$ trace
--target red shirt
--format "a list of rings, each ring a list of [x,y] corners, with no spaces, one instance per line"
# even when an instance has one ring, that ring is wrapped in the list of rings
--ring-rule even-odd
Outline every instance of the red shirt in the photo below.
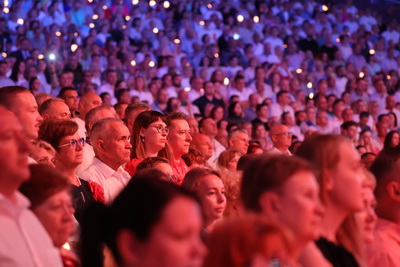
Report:
[[[174,174],[176,176],[176,180],[174,180],[174,183],[178,185],[181,185],[183,181],[184,177],[189,170],[188,166],[187,166],[182,158],[180,158],[179,161],[175,161],[171,162],[171,166]]]
[[[125,165],[125,170],[132,176],[136,173],[136,169],[139,164],[143,161],[143,159],[139,159],[135,158],[133,159]]]

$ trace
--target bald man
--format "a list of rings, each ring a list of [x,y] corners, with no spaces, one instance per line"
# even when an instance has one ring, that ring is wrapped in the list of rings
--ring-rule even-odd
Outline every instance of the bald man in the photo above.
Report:
[[[50,119],[66,119],[70,120],[71,118],[71,114],[70,110],[68,106],[63,99],[59,98],[53,98],[46,100],[41,106],[39,110],[40,115],[43,117],[43,120]]]
[[[102,99],[97,94],[93,93],[87,93],[81,97],[79,102],[78,109],[79,115],[76,117],[71,120],[73,120],[77,123],[79,127],[78,130],[78,135],[83,138],[86,138],[88,135],[85,128],[85,118],[87,113],[94,108],[98,107],[102,105]]]
[[[201,155],[205,157],[207,161],[210,159],[213,154],[213,149],[210,138],[207,135],[203,134],[196,134],[192,135],[192,137],[193,139],[190,145],[190,146],[198,151]]]
[[[289,150],[290,145],[291,147],[291,142],[293,133],[288,130],[290,129],[286,126],[281,124],[276,124],[271,128],[270,133],[270,137],[272,141],[274,146],[273,147],[270,151],[272,153],[276,153],[285,154],[290,156],[292,155],[290,151]]]
[[[0,266],[62,266],[59,250],[55,248],[53,242],[41,223],[29,208],[30,204],[28,199],[18,192],[18,189],[23,182],[28,180],[30,176],[30,172],[28,166],[28,145],[27,132],[14,114],[5,108],[0,106],[0,184],[0,226]]]

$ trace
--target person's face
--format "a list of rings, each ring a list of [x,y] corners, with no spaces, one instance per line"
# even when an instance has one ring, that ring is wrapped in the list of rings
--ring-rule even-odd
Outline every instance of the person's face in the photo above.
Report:
[[[232,137],[230,140],[230,148],[238,151],[242,155],[246,154],[248,149],[249,143],[249,137],[247,133],[241,132],[236,132]]]
[[[63,146],[58,148],[59,149],[56,154],[56,166],[62,165],[63,166],[67,168],[74,168],[76,167],[83,162],[83,144],[78,142],[76,146],[71,144],[72,140],[79,140],[80,138],[77,132],[75,134],[68,136],[65,137],[60,140],[59,146]],[[66,146],[65,147],[66,144],[70,144]]]
[[[38,112],[38,107],[34,97],[30,92],[24,92],[17,95],[15,99],[15,103],[12,110],[15,114],[20,120],[27,134],[30,139],[36,139],[38,136],[39,127],[42,121],[43,120],[41,116]]]
[[[48,165],[52,167],[55,167],[54,163],[55,157],[55,155],[48,150],[43,148],[39,148],[37,151],[36,155],[33,155],[32,158],[34,158],[38,163],[39,164]]]
[[[137,253],[140,261],[138,265],[143,266],[150,266],[167,267],[171,266],[182,267],[189,266],[198,267],[202,266],[202,262],[206,251],[200,237],[202,226],[202,217],[200,207],[192,200],[185,197],[180,197],[173,200],[168,204],[163,212],[160,220],[153,228],[148,239],[142,243],[138,245],[132,253]]]
[[[224,111],[223,108],[217,108],[214,113],[214,117],[215,121],[219,121],[219,120],[223,119],[224,115]]]
[[[60,86],[61,88],[66,87],[73,87],[73,74],[71,73],[65,73],[60,76]]]
[[[107,79],[108,83],[112,85],[115,85],[117,81],[117,73],[115,72],[110,72],[109,74],[108,72]]]
[[[71,113],[68,106],[64,102],[60,101],[54,101],[51,108],[48,112],[47,117],[51,119],[60,119],[64,120],[67,119],[71,119]],[[43,115],[46,117],[46,114]]]
[[[209,82],[208,81],[205,85],[204,89],[204,93],[207,95],[214,95],[214,87],[213,83]]]
[[[272,136],[272,140],[274,144],[274,146],[279,147],[285,147],[289,148],[291,146],[292,136],[287,126],[282,125],[279,127],[279,131],[278,131]]]
[[[367,145],[371,143],[371,139],[372,135],[371,132],[368,131],[366,132],[362,135],[362,139],[365,145]]]
[[[212,119],[206,119],[203,123],[201,130],[202,133],[209,136],[215,136],[217,134],[217,130],[218,131],[216,122]]]
[[[177,120],[173,120],[171,123],[170,132],[167,139],[168,139],[168,143],[170,146],[173,152],[175,157],[179,157],[183,155],[188,153],[189,151],[190,142],[192,141],[192,137],[191,135],[190,128],[186,120],[178,119]]]
[[[256,134],[257,138],[261,138],[265,137],[266,131],[264,126],[262,125],[261,125],[257,127],[256,130]]]
[[[158,102],[162,104],[166,104],[168,100],[168,95],[166,90],[159,90],[158,97]]]
[[[206,221],[214,221],[222,218],[226,206],[226,202],[225,189],[222,180],[218,177],[212,174],[200,179],[196,192],[199,197],[202,204],[203,212],[205,216]]]
[[[368,244],[372,243],[374,239],[374,231],[377,220],[377,216],[375,212],[376,202],[375,197],[373,193],[373,189],[369,186],[363,185],[363,190],[364,210],[360,212],[356,213],[356,218],[361,228],[364,239],[364,241]]]
[[[85,108],[86,113],[93,109],[94,108],[101,106],[102,102],[101,98],[98,95],[94,94],[93,95],[85,100],[83,104],[84,110]]]
[[[19,185],[22,182],[28,180],[30,173],[28,167],[28,146],[26,133],[23,127],[14,114],[5,110],[0,110],[1,113],[0,118],[0,135],[0,166],[2,173],[2,177],[5,177],[14,183]]]
[[[239,90],[243,90],[245,86],[245,80],[243,79],[237,79],[239,80],[235,81],[236,88]]]
[[[308,241],[317,239],[320,235],[323,209],[319,196],[319,186],[314,175],[308,171],[302,171],[292,175],[283,186],[281,193],[278,193],[278,208],[277,219],[288,227],[296,236],[297,241]]]
[[[51,238],[53,242],[55,247],[61,247],[75,231],[75,228],[73,218],[74,210],[72,205],[71,197],[67,189],[54,194],[47,199],[40,205],[32,210],[41,222]]]
[[[130,150],[132,147],[130,143],[130,134],[128,128],[124,124],[117,122],[113,122],[110,126],[110,130],[107,139],[103,140],[104,144],[104,149],[106,152],[109,160],[115,164],[120,166],[130,161]]]
[[[356,126],[352,126],[348,128],[347,135],[351,140],[355,139],[357,134],[357,128]]]
[[[64,97],[65,102],[70,109],[70,110],[74,110],[78,109],[79,101],[79,99],[77,91],[73,90],[69,90],[65,92]]]
[[[319,114],[318,112],[317,119],[317,124],[321,126],[326,126],[328,123],[328,118],[326,113],[324,112],[320,112]]]
[[[398,146],[400,141],[400,135],[398,133],[394,133],[392,136],[392,138],[391,142],[393,147]]]
[[[362,191],[362,171],[360,158],[356,150],[348,143],[342,143],[340,146],[340,159],[335,168],[331,172],[333,184],[330,192],[329,192],[332,199],[336,204],[338,209],[349,213],[362,210],[363,206]]]
[[[205,157],[207,159],[208,159],[212,156],[213,152],[213,149],[210,138],[207,136],[203,136],[203,135],[198,137],[199,139],[197,142],[196,147],[199,153]]]
[[[233,158],[228,162],[228,170],[232,172],[236,172],[237,170],[237,165],[240,158],[241,157],[237,154],[235,154]]]
[[[144,139],[144,143],[145,149],[147,152],[150,148],[153,152],[154,150],[159,151],[165,147],[168,134],[167,132],[166,125],[160,118],[159,120],[154,122],[149,125],[147,129],[143,128],[142,129],[140,133],[140,134]]]

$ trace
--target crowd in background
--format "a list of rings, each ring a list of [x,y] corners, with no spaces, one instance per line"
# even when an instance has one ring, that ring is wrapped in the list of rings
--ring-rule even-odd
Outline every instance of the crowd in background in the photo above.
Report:
[[[349,0],[339,3],[322,3],[314,1],[166,0],[85,0],[44,1],[4,0],[0,11],[0,125],[0,224],[9,226],[0,231],[0,265],[11,266],[348,266],[400,266],[398,253],[400,236],[399,180],[400,140],[400,26],[396,20],[369,8],[358,8]]]

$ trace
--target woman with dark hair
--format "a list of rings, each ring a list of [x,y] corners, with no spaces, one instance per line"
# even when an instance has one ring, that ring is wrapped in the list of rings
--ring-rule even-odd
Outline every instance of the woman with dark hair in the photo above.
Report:
[[[242,106],[239,102],[234,102],[230,104],[228,108],[228,122],[231,123],[240,125],[240,124],[245,122],[244,119],[244,114]]]
[[[400,135],[399,132],[395,131],[390,131],[386,136],[384,140],[384,146],[383,148],[385,149],[397,147],[399,146],[400,139]]]
[[[213,120],[214,119],[215,122],[218,123],[222,120],[223,120],[225,116],[224,113],[224,107],[220,106],[215,106],[211,109],[210,116]]]
[[[213,170],[205,168],[194,168],[186,174],[183,182],[182,187],[186,188],[195,193],[199,197],[202,207],[204,218],[204,227],[203,238],[207,237],[208,233],[212,231],[215,225],[222,217],[226,207],[226,203],[225,188],[219,173]]]
[[[88,266],[92,267],[103,266],[102,247],[101,245],[105,243],[111,251],[118,266],[146,267],[155,266],[201,266],[205,251],[200,236],[202,225],[202,217],[199,204],[196,197],[186,189],[162,180],[165,175],[156,169],[143,175],[139,172],[133,177],[125,188],[110,206],[98,205],[89,210],[82,223],[81,248],[82,267]]]
[[[321,221],[323,209],[319,197],[319,187],[314,173],[309,163],[296,157],[289,157],[285,155],[263,155],[255,158],[250,161],[245,168],[241,184],[241,199],[244,207],[247,211],[257,213],[287,228],[291,231],[293,239],[292,246],[292,262],[298,261],[301,254],[308,245],[319,237],[321,228]],[[305,266],[325,266],[315,262],[314,264]],[[297,267],[297,263],[292,265]]]
[[[363,253],[363,242],[360,228],[355,221],[343,224],[348,218],[353,217],[356,212],[362,211],[364,206],[362,190],[362,178],[363,174],[359,155],[349,140],[342,136],[336,135],[317,135],[307,138],[298,149],[296,155],[309,161],[314,165],[318,173],[317,179],[321,190],[320,196],[321,200],[325,207],[325,214],[323,215],[321,237],[316,241],[316,248],[313,256],[308,254],[310,262],[303,262],[305,266],[315,265],[312,261],[314,257],[321,257],[321,253],[333,266],[356,266],[363,265],[365,261]]]
[[[388,129],[392,131],[398,130],[398,126],[397,117],[395,113],[393,112],[388,112],[387,114],[389,121],[388,125]]]
[[[38,77],[34,77],[29,80],[29,89],[33,95],[36,95],[39,91],[41,87],[41,82],[39,78]]]
[[[27,80],[26,80],[24,75],[26,64],[24,61],[19,60],[14,64],[10,77],[10,79],[14,81],[15,83],[15,85],[21,86],[27,83]]]
[[[91,181],[89,182],[79,178],[76,173],[77,167],[83,162],[83,147],[85,144],[85,139],[79,137],[78,132],[78,126],[76,122],[69,120],[49,120],[44,121],[40,126],[39,135],[39,139],[48,142],[56,151],[54,165],[59,170],[68,178],[69,183],[73,185],[72,190],[72,194],[74,202],[75,216],[79,222],[81,217],[88,205],[96,201],[104,202],[104,193],[101,187],[96,183]]]
[[[131,157],[131,161],[125,165],[125,169],[130,175],[134,175],[138,164],[148,157],[154,157],[158,156],[158,152],[165,147],[169,130],[163,120],[163,116],[160,112],[154,111],[144,111],[139,114],[134,123],[132,131],[131,140],[132,148]]]

